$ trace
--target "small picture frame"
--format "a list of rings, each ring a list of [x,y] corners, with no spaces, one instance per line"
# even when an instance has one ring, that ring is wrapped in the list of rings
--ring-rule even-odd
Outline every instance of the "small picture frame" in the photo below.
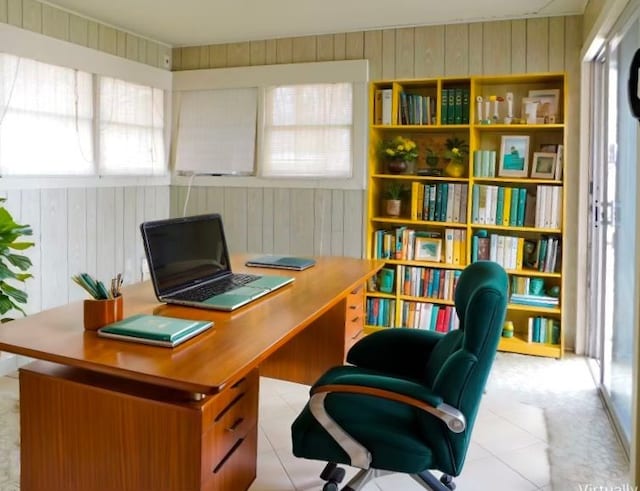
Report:
[[[557,155],[556,153],[542,152],[534,152],[532,165],[531,178],[554,179]]]
[[[528,173],[529,136],[513,135],[503,135],[501,138],[501,145],[498,176],[503,177],[527,177]]]
[[[423,237],[415,237],[415,243],[414,260],[420,260],[436,262],[440,262],[441,260],[442,240],[437,238]]]
[[[561,146],[557,144],[553,144],[543,143],[544,144],[540,144],[539,149],[540,152],[553,153],[557,153],[558,151],[558,147]]]
[[[560,89],[541,89],[539,90],[530,90],[528,95],[530,99],[532,99],[538,102],[537,109],[537,117],[540,124],[553,124],[559,122],[560,96]]]

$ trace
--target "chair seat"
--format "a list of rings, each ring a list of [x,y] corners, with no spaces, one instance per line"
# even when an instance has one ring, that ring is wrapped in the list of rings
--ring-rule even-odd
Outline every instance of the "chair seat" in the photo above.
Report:
[[[327,396],[325,403],[328,413],[341,427],[349,429],[349,434],[372,453],[371,467],[395,472],[416,473],[430,468],[432,464],[432,451],[419,436],[416,410],[406,405],[369,396],[333,393]],[[307,405],[292,425],[293,445],[293,453],[298,457],[331,461],[336,463],[351,464],[349,457],[317,421]],[[348,371],[369,372],[353,367],[337,367],[324,374],[318,383],[323,384],[330,384],[331,380]]]

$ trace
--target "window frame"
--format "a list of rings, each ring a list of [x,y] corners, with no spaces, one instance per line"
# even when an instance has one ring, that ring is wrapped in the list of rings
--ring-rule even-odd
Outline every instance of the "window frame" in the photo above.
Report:
[[[335,189],[365,189],[367,166],[368,60],[348,60],[346,61],[318,62],[200,70],[192,70],[175,72],[173,81],[174,97],[172,135],[176,135],[179,97],[180,91],[251,87],[258,88],[258,120],[256,154],[257,159],[255,176],[208,176],[198,175],[193,181],[193,186],[256,187]],[[312,178],[302,177],[280,178],[260,177],[260,163],[262,156],[262,146],[264,122],[264,93],[266,88],[279,85],[311,84],[316,83],[335,83],[344,81],[353,85],[353,161],[352,176],[348,178]],[[171,166],[173,175],[172,184],[188,186],[193,179],[187,175],[179,175],[175,173],[175,145],[172,145]]]
[[[172,73],[167,69],[162,69],[79,45],[57,39],[10,25],[0,23],[0,45],[5,53],[45,63],[88,72],[96,78],[102,76],[117,78],[129,82],[161,89],[164,95],[164,145],[165,159],[168,163],[171,125],[171,109],[170,100],[172,88]],[[61,187],[87,187],[161,185],[170,184],[170,168],[167,162],[167,173],[161,176],[141,175],[100,175],[99,166],[96,161],[95,173],[91,175],[25,176],[0,176],[0,189],[41,189]],[[96,137],[97,125],[94,125],[94,148],[97,152],[97,141]],[[94,106],[94,118],[97,118],[96,106]]]

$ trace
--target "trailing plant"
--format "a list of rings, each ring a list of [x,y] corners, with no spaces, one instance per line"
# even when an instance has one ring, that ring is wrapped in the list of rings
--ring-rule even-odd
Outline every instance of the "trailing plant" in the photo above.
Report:
[[[26,256],[12,252],[15,251],[22,251],[32,247],[35,243],[23,241],[23,236],[32,236],[32,230],[30,226],[16,223],[11,215],[4,206],[0,206],[0,313],[2,317],[0,322],[4,323],[14,319],[3,316],[13,310],[26,314],[21,305],[26,304],[28,296],[26,292],[13,286],[8,282],[15,281],[24,282],[33,276],[27,272],[32,265],[31,260]],[[0,203],[5,202],[6,198],[0,198]]]

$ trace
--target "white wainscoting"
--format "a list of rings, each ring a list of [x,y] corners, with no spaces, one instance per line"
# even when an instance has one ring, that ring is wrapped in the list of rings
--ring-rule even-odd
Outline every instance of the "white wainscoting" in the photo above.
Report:
[[[34,232],[32,239],[36,245],[24,252],[33,262],[32,273],[35,277],[24,284],[29,297],[25,312],[33,313],[87,297],[86,293],[70,279],[72,275],[79,272],[87,272],[106,282],[118,272],[123,273],[126,284],[139,281],[144,253],[139,230],[140,223],[147,220],[169,217],[170,206],[169,186],[70,188],[4,191],[0,195],[7,198],[5,205],[17,222],[31,225]]]

